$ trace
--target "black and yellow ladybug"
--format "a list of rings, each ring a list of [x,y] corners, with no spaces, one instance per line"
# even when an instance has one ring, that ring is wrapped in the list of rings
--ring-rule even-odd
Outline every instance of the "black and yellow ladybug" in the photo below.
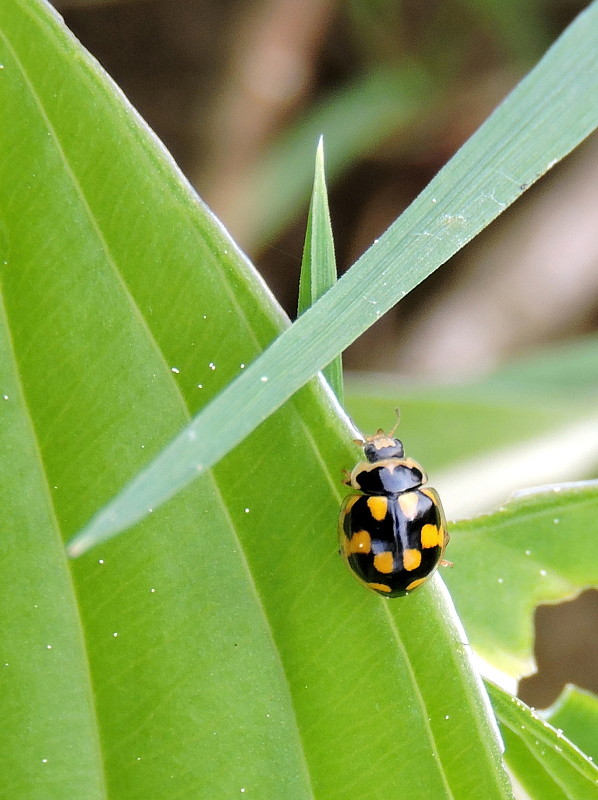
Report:
[[[368,588],[386,597],[404,596],[426,582],[443,560],[443,554],[449,539],[443,509],[437,492],[431,488],[422,488],[427,480],[426,472],[413,459],[405,457],[402,441],[393,437],[394,429],[388,434],[379,429],[375,435],[354,442],[364,448],[366,460],[358,463],[345,483],[362,493],[349,495],[342,503],[339,524],[340,550],[355,576]]]

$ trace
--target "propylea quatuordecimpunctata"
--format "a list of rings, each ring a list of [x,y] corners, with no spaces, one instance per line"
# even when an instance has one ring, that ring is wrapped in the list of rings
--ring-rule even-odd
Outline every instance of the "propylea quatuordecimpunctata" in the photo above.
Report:
[[[388,598],[406,595],[427,581],[438,567],[443,561],[443,556],[449,537],[440,498],[433,488],[424,487],[428,477],[422,467],[412,459],[404,456],[403,442],[393,437],[396,426],[388,435],[380,429],[364,441],[355,440],[356,444],[363,447],[366,459],[358,463],[344,482],[362,493],[346,496],[341,507],[339,526],[340,550],[352,572],[366,587]]]

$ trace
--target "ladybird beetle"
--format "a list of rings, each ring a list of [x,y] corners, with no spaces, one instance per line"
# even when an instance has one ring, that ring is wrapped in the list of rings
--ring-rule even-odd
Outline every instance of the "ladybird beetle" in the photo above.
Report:
[[[443,561],[443,554],[449,539],[444,514],[439,496],[433,488],[422,487],[428,479],[422,467],[412,459],[404,456],[403,442],[393,437],[396,426],[388,435],[380,429],[364,441],[354,440],[362,448],[367,460],[358,462],[344,483],[362,493],[346,496],[341,507],[339,523],[340,551],[355,576],[368,588],[388,598],[406,595],[427,581],[440,564],[450,564]]]

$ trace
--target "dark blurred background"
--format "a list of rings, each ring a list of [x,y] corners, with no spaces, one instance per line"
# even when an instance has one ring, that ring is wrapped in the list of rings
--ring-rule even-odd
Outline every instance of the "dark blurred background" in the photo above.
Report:
[[[339,271],[346,269],[390,224],[587,4],[568,0],[250,0],[54,0],[69,27],[111,75],[168,148],[199,193],[250,256],[290,316],[295,314],[299,270],[317,134],[324,132],[331,207]],[[541,180],[486,231],[370,329],[344,356],[347,369],[377,370],[442,381],[476,375],[537,346],[596,330],[598,319],[598,137],[594,136]],[[537,708],[552,703],[566,680],[598,693],[598,592],[586,592],[574,602],[537,610],[537,654],[540,673],[522,682],[521,697]]]

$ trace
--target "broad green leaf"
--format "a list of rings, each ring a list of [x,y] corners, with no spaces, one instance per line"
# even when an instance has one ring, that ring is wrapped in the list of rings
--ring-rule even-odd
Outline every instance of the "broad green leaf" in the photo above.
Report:
[[[0,593],[0,627],[2,631],[0,666],[3,718],[0,737],[3,765],[0,798],[100,798],[105,796],[105,776],[99,766],[102,761],[100,737],[94,705],[94,697],[86,667],[85,636],[77,615],[72,583],[53,506],[57,487],[48,484],[35,432],[35,418],[30,415],[11,340],[5,308],[0,306],[0,527],[2,534],[0,549],[3,577]]]
[[[499,720],[506,747],[505,758],[511,771],[532,800],[595,800],[598,789],[598,767],[557,730],[541,719],[517,698],[488,683],[488,691]]]
[[[590,757],[594,762],[598,762],[598,696],[574,686],[568,685],[552,707],[543,712],[539,712],[539,716],[544,719],[554,728],[564,733],[576,746]]]
[[[166,449],[84,528],[69,550],[74,555],[133,524],[219,460],[403,296],[465,244],[513,202],[532,183],[598,126],[598,61],[595,57],[595,42],[598,35],[598,3],[594,3],[574,21],[531,72],[426,188],[402,216],[316,304],[310,308],[188,425]]]
[[[317,148],[314,184],[307,225],[306,239],[303,253],[299,291],[298,311],[299,315],[308,309],[336,282],[337,272],[324,169],[324,147],[322,137]],[[324,368],[323,373],[341,405],[343,404],[343,387],[342,364],[340,353],[331,363]]]
[[[446,570],[444,576],[473,647],[485,659],[500,670],[516,677],[534,672],[533,648],[533,610],[539,603],[555,603],[573,597],[588,587],[598,586],[598,526],[596,512],[598,505],[598,482],[565,486],[521,495],[493,513],[451,525],[451,540],[448,556],[455,565],[454,570]]]
[[[5,0],[0,6],[0,98],[7,120],[0,130],[0,206],[2,218],[0,393],[0,509],[5,557],[1,599],[4,695],[7,700],[0,745],[9,774],[0,787],[5,800],[193,797],[323,798],[377,800],[400,791],[427,800],[511,799],[485,699],[449,601],[437,579],[396,607],[358,587],[337,554],[336,530],[342,469],[358,455],[323,383],[316,380],[169,505],[147,517],[131,535],[105,544],[71,564],[64,559],[63,541],[270,341],[287,323],[258,278],[106,76],[69,35],[47,5],[29,0]]]

